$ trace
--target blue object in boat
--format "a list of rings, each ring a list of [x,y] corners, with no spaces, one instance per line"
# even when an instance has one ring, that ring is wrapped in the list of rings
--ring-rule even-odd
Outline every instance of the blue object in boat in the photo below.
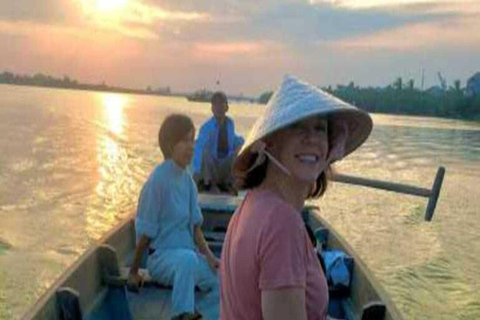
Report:
[[[348,257],[345,252],[337,250],[324,250],[321,254],[323,258],[325,264],[326,270],[326,275],[327,281],[331,283],[335,287],[341,285],[345,287],[349,287],[350,283],[350,272],[348,268]]]

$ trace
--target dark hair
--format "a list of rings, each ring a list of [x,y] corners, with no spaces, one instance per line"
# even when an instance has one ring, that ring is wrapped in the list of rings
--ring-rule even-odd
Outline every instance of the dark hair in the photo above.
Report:
[[[159,130],[158,136],[158,140],[159,146],[162,152],[165,159],[170,158],[173,152],[174,146],[190,132],[194,127],[192,120],[188,116],[181,114],[171,114],[165,118]]]
[[[228,103],[228,101],[225,93],[221,91],[217,91],[212,95],[211,102],[213,104],[217,102],[224,102]]]
[[[236,184],[237,189],[251,189],[259,186],[264,180],[266,176],[268,166],[270,161],[267,157],[262,164],[255,168],[244,177],[237,177]],[[320,173],[316,180],[313,190],[309,193],[308,197],[309,199],[318,198],[324,194],[327,189],[328,185],[328,181],[331,176],[331,168],[329,164],[326,169]],[[251,167],[255,161],[257,156],[251,156],[248,167]]]

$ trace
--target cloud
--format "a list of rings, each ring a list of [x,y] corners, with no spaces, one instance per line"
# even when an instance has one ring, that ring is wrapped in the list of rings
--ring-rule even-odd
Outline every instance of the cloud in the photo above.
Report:
[[[210,55],[243,54],[252,54],[260,52],[263,48],[262,44],[257,43],[239,42],[234,42],[228,43],[222,42],[220,43],[200,43],[196,44],[194,50],[200,55]]]
[[[390,30],[382,31],[369,35],[350,38],[337,41],[319,43],[322,45],[328,45],[338,49],[347,50],[373,51],[380,50],[403,51],[416,51],[428,48],[448,48],[454,47],[459,50],[466,49],[480,51],[480,20],[474,17],[465,17],[425,23],[417,23]]]
[[[425,8],[430,6],[437,7],[448,6],[446,7],[455,6],[461,6],[466,8],[471,5],[478,2],[475,0],[309,0],[309,3],[314,5],[319,4],[329,4],[336,7],[359,10],[379,8],[389,10],[407,9],[420,6]]]
[[[161,2],[150,0],[130,0],[119,10],[112,12],[99,12],[94,0],[65,1],[61,0],[46,0],[46,7],[55,9],[39,11],[39,16],[35,16],[35,3],[31,0],[18,0],[29,10],[23,11],[16,4],[1,4],[1,9],[6,8],[10,17],[15,16],[18,21],[33,21],[40,24],[57,25],[95,32],[99,30],[122,35],[126,37],[150,40],[189,42],[249,42],[268,41],[288,44],[292,47],[298,47],[318,41],[331,41],[375,33],[379,30],[388,30],[411,24],[439,19],[447,13],[424,14],[414,13],[400,15],[396,12],[369,10],[347,10],[340,5],[329,5],[330,1],[317,0],[314,6],[305,1],[281,0],[277,1],[269,0],[259,2],[250,0],[244,1],[227,0],[223,2],[189,0],[181,1],[166,0]],[[70,3],[75,2],[76,6],[65,6],[66,2]],[[339,3],[348,3],[346,0]]]
[[[130,0],[121,8],[117,10],[100,10],[95,0],[79,0],[75,1],[51,0],[34,1],[30,0],[18,0],[0,4],[0,20],[4,25],[9,24],[9,34],[16,32],[11,26],[19,26],[17,33],[24,34],[26,29],[29,25],[34,33],[36,28],[42,29],[57,26],[70,32],[76,28],[80,32],[89,31],[93,33],[106,31],[113,33],[119,33],[127,37],[143,39],[158,39],[159,31],[166,25],[189,23],[196,21],[205,21],[209,19],[208,15],[192,11],[166,10],[156,5],[148,5],[136,0]]]
[[[223,8],[198,8],[199,4],[194,8],[209,18],[186,23],[164,24],[161,34],[163,40],[191,42],[199,41],[206,42],[237,42],[268,41],[286,44],[293,48],[298,48],[317,41],[328,41],[347,38],[357,35],[371,34],[380,30],[390,29],[416,22],[429,21],[436,18],[420,15],[400,15],[387,12],[359,11],[346,10],[324,5],[312,6],[306,2],[297,2],[279,1],[267,6],[263,5],[250,7],[245,5],[237,5],[230,11]],[[187,10],[184,2],[180,1],[178,5],[182,4],[181,10]]]
[[[227,0],[220,2],[201,0],[131,0],[118,10],[99,12],[88,6],[88,0],[3,1],[0,5],[0,39],[5,45],[0,56],[0,67],[17,72],[42,72],[62,75],[64,72],[81,81],[97,82],[103,80],[110,84],[140,87],[170,85],[177,90],[197,89],[217,79],[220,73],[227,89],[253,91],[266,87],[285,73],[293,73],[317,84],[346,83],[351,80],[364,84],[387,83],[403,70],[420,69],[419,65],[436,65],[431,69],[440,70],[451,63],[452,77],[462,78],[470,73],[479,60],[480,2],[410,1],[409,3],[393,6],[379,4],[354,8],[346,6],[350,1],[263,0]]]

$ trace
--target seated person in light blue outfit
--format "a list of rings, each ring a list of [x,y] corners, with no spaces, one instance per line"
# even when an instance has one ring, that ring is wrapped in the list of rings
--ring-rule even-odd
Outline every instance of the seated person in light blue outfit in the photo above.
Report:
[[[228,103],[226,95],[222,92],[217,92],[212,96],[211,105],[213,116],[201,126],[195,145],[195,152],[193,166],[193,175],[200,188],[215,193],[222,191],[234,193],[233,184],[232,165],[238,153],[244,142],[243,138],[235,134],[234,121],[225,115],[228,110]]]
[[[134,260],[129,274],[128,283],[129,289],[138,291],[142,280],[138,270],[144,252],[148,252],[147,267],[152,278],[160,283],[173,286],[172,299],[173,319],[198,319],[202,316],[195,311],[194,290],[196,285],[202,290],[218,290],[218,279],[215,271],[219,265],[219,261],[210,250],[201,230],[203,218],[197,202],[198,193],[190,174],[186,169],[192,159],[195,130],[191,119],[183,115],[174,114],[167,117],[164,121],[159,132],[159,144],[165,160],[156,166],[145,183],[140,195],[135,223],[137,242]]]

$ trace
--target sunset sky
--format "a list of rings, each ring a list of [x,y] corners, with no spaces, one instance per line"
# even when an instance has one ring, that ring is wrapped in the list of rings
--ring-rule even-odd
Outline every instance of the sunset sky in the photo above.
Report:
[[[283,74],[290,73],[317,85],[344,84],[353,81],[360,86],[386,86],[400,76],[406,79],[414,79],[417,87],[421,85],[422,69],[425,69],[425,88],[438,84],[437,72],[441,72],[449,84],[459,78],[464,86],[468,77],[480,70],[480,0],[229,0],[16,0],[0,2],[0,71],[28,74],[40,72],[57,76],[67,75],[82,82],[99,83],[105,80],[108,84],[137,88],[170,86],[174,92],[191,91],[204,87],[211,89],[221,88],[231,94],[257,95],[278,85]]]

